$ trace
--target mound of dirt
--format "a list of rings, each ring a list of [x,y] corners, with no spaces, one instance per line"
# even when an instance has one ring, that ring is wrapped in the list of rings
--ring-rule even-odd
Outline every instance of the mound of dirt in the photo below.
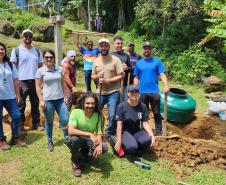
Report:
[[[209,140],[213,140],[221,144],[226,145],[226,122],[221,120],[216,116],[212,116],[200,114],[201,113],[196,113],[196,119],[192,122],[189,124],[174,124],[170,123],[166,125],[170,133],[177,134],[185,137],[188,138],[202,139]]]
[[[151,154],[158,158],[164,158],[170,160],[174,163],[182,165],[193,168],[201,164],[211,163],[212,164],[223,169],[226,169],[226,147],[223,145],[216,142],[216,141],[200,139],[194,139],[181,137],[178,137],[174,138],[167,139],[163,138],[158,138],[156,142],[156,144],[151,151]]]

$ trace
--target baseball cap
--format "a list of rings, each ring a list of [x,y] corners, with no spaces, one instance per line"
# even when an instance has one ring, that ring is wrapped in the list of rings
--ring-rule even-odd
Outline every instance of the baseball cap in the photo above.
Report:
[[[76,56],[76,52],[73,50],[69,50],[67,53],[67,57]]]
[[[99,40],[98,43],[98,44],[103,43],[105,43],[110,44],[109,40],[105,38],[103,38]]]
[[[23,37],[25,33],[29,33],[33,34],[33,32],[29,29],[24,29],[26,30],[23,30],[22,35]]]
[[[139,89],[138,86],[132,84],[128,86],[128,92],[134,91],[138,91],[139,93]]]
[[[133,41],[129,41],[128,43],[128,47],[130,45],[135,45]]]
[[[145,41],[142,46],[143,47],[152,47],[152,46],[151,42],[147,41]]]

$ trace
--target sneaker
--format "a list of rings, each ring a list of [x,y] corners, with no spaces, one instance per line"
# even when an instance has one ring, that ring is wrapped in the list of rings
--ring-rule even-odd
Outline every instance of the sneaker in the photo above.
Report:
[[[10,143],[11,145],[15,145],[21,147],[25,147],[28,145],[19,137],[17,138],[12,138]]]
[[[81,171],[80,166],[78,163],[77,165],[73,163],[72,164],[72,174],[77,177],[80,177],[81,175]]]
[[[54,149],[53,142],[48,142],[48,151],[50,152],[54,151]]]
[[[10,146],[6,143],[5,139],[6,138],[0,140],[0,149],[5,150],[9,150],[10,148]]]

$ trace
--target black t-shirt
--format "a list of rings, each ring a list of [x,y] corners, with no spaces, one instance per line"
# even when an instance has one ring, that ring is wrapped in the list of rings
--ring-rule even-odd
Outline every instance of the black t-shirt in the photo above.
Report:
[[[123,123],[123,131],[126,130],[130,132],[130,133],[134,133],[140,130],[140,123],[149,120],[149,117],[147,109],[145,105],[146,104],[144,104],[140,102],[135,106],[131,106],[126,100],[118,105],[116,112],[116,121],[122,121]]]
[[[128,70],[126,71],[125,72],[125,76],[123,82],[123,86],[127,86],[128,77],[128,73],[129,73],[131,68],[130,64],[130,60],[129,55],[123,52],[112,52],[111,54],[117,57],[121,60],[122,63],[124,63],[128,66]]]

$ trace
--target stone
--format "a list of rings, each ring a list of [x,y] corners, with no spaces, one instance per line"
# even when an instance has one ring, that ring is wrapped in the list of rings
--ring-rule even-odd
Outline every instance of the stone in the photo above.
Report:
[[[215,76],[211,76],[209,77],[204,80],[204,84],[205,92],[208,93],[212,92],[219,91],[223,90],[225,86],[225,84],[223,80]]]
[[[7,35],[5,36],[10,36],[14,34],[15,30],[15,29],[11,24],[9,21],[0,21],[0,34]]]

